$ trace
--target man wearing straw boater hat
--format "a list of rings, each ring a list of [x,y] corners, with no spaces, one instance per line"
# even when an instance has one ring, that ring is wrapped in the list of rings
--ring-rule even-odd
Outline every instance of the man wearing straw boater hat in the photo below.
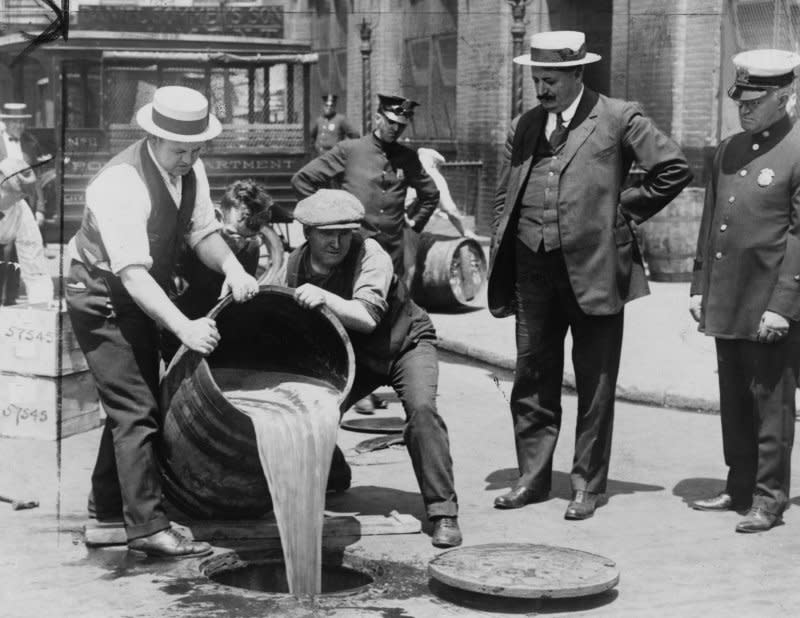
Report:
[[[348,120],[344,115],[336,111],[337,95],[331,94],[322,95],[323,106],[322,113],[316,120],[310,130],[310,138],[316,154],[320,155],[329,150],[337,143],[345,139],[352,139],[360,137],[360,133]]]
[[[155,451],[160,416],[157,400],[159,372],[159,327],[174,333],[185,347],[203,354],[212,352],[220,338],[214,321],[205,317],[189,320],[169,299],[176,259],[185,242],[207,266],[226,275],[220,294],[231,293],[236,301],[243,302],[257,293],[256,279],[247,274],[218,232],[221,227],[215,217],[205,169],[199,157],[202,144],[220,134],[221,124],[209,111],[208,100],[197,91],[176,85],[156,89],[153,100],[138,111],[136,121],[148,134],[111,159],[89,183],[82,225],[69,244],[72,261],[65,283],[69,313],[75,334],[97,383],[101,401],[108,416],[92,478],[88,513],[100,521],[124,521],[129,548],[153,556],[179,558],[205,555],[211,551],[209,544],[192,542],[171,526],[162,503],[161,484]]]
[[[516,508],[547,498],[551,487],[553,453],[560,428],[564,340],[567,329],[571,329],[578,405],[574,458],[571,473],[572,496],[564,517],[573,520],[591,518],[606,489],[611,447],[616,381],[620,359],[624,304],[649,292],[632,226],[641,224],[668,204],[692,178],[685,158],[676,144],[647,118],[639,105],[603,96],[583,86],[583,66],[600,60],[600,56],[587,51],[583,32],[556,31],[533,34],[529,54],[514,58],[515,63],[530,66],[539,104],[513,120],[508,134],[493,212],[493,233],[487,304],[495,317],[515,315],[517,355],[515,378],[510,402],[520,476],[511,491],[495,499],[496,508]],[[641,185],[622,190],[623,182],[633,160],[647,172]]]
[[[365,208],[355,196],[343,190],[322,189],[298,203],[293,216],[303,225],[306,242],[291,253],[278,276],[277,281],[295,289],[295,298],[300,305],[311,309],[326,306],[338,317],[348,332],[355,352],[356,370],[351,392],[342,409],[380,385],[391,385],[401,400],[407,417],[404,436],[428,517],[433,522],[432,543],[439,548],[461,545],[462,537],[457,520],[458,509],[447,428],[436,407],[438,367],[434,327],[427,313],[412,301],[402,281],[394,275],[391,258],[373,238],[364,238],[359,231],[365,216]],[[332,464],[331,475],[349,478],[349,469],[340,452]]]
[[[25,161],[29,167],[53,158],[45,153],[39,142],[31,132],[26,130],[26,123],[32,116],[27,110],[26,103],[14,102],[9,102],[4,104],[0,113],[0,123],[3,127],[0,131],[0,161],[8,158]],[[39,224],[43,223],[45,214],[43,210],[45,206],[44,199],[40,185],[36,182],[26,183],[25,198],[33,211]]]
[[[749,510],[735,530],[743,533],[767,531],[779,522],[789,500],[790,466],[795,424],[795,395],[800,355],[800,127],[793,124],[786,111],[800,57],[793,52],[770,49],[744,51],[733,58],[737,76],[727,95],[738,105],[742,131],[723,141],[717,148],[706,192],[691,290],[690,311],[702,332],[716,338],[723,449],[728,472],[724,490],[718,495],[692,503],[693,509],[709,511]]]

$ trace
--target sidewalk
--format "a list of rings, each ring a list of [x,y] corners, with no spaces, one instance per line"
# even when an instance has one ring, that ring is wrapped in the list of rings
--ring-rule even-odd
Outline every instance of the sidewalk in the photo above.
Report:
[[[621,363],[617,388],[618,399],[632,402],[713,413],[718,412],[719,403],[714,340],[699,333],[688,311],[689,283],[651,283],[651,295],[631,302],[626,306],[625,325]],[[510,370],[514,370],[516,350],[513,317],[495,319],[486,308],[485,288],[473,308],[459,313],[432,313],[431,317],[436,327],[441,349]],[[571,359],[571,340],[569,334],[565,343],[565,362],[564,385],[574,390],[574,376]]]

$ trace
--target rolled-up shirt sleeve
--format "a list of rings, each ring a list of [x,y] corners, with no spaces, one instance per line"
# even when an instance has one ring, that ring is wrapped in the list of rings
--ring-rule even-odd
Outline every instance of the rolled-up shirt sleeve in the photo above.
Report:
[[[86,207],[94,218],[108,257],[110,270],[115,274],[119,274],[124,268],[134,265],[141,265],[150,270],[153,261],[150,255],[147,225],[151,210],[151,203],[147,189],[134,167],[125,163],[107,169],[91,183],[86,192]]]
[[[185,237],[187,243],[192,249],[204,238],[221,229],[221,225],[216,218],[214,206],[210,196],[210,186],[202,159],[198,159],[193,166],[196,180],[196,195],[195,204],[191,220],[191,226]]]
[[[374,239],[368,238],[364,241],[363,249],[355,272],[352,299],[363,303],[369,313],[377,322],[381,321],[388,307],[387,299],[393,276],[393,264],[389,255]]]

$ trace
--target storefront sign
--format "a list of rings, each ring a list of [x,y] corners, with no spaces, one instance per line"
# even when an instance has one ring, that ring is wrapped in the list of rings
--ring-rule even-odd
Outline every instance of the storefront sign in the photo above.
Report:
[[[252,36],[270,38],[284,38],[284,18],[282,6],[223,7],[129,6],[108,6],[92,5],[80,6],[74,27],[84,30],[99,30],[196,34],[227,34],[241,36]]]

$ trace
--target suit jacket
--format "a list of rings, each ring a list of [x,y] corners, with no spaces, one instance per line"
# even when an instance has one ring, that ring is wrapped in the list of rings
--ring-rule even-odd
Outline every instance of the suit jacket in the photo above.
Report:
[[[718,338],[755,340],[761,317],[765,309],[780,314],[792,322],[792,338],[798,337],[800,314],[800,155],[800,124],[793,125],[786,115],[767,130],[756,134],[738,133],[721,143],[716,151],[706,194],[695,263],[695,271],[690,293],[703,295],[700,330]]]
[[[610,98],[585,89],[570,125],[567,141],[557,156],[556,170],[559,175],[558,216],[561,247],[573,291],[582,310],[589,315],[609,315],[619,312],[626,302],[649,293],[641,258],[632,232],[631,223],[639,224],[654,215],[676,197],[692,178],[686,159],[676,143],[654,126],[638,104]],[[540,105],[513,119],[507,138],[493,211],[488,298],[489,310],[498,318],[515,313],[515,263],[514,250],[521,199],[532,164],[537,141],[545,128],[547,113]],[[634,160],[648,172],[642,185],[622,190],[622,185]]]

